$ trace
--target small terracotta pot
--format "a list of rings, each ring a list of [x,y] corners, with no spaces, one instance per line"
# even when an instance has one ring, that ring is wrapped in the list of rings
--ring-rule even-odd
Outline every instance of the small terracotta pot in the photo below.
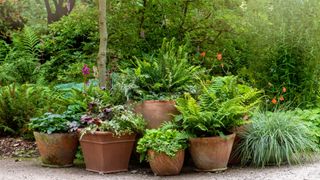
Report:
[[[135,140],[135,134],[119,136],[114,136],[114,134],[110,132],[96,132],[93,134],[87,133],[80,139],[80,143],[82,150],[86,166],[86,170],[95,172],[104,173],[112,173],[116,172],[127,171],[128,169],[129,162]]]
[[[163,100],[147,100],[135,106],[135,112],[141,114],[147,122],[147,128],[150,129],[155,129],[160,127],[163,122],[168,121],[170,121],[175,117],[173,116],[179,114],[179,112],[175,106],[175,101],[167,100],[169,101]]]
[[[194,163],[198,171],[219,171],[227,169],[227,166],[230,155],[235,137],[235,133],[232,134],[225,137],[227,138],[217,137],[194,138],[190,138],[190,152]]]
[[[37,146],[39,150],[43,166],[56,167],[68,167],[73,165],[73,160],[74,160],[78,145],[78,135],[75,133],[58,133],[48,134],[44,133],[34,132],[34,138],[35,136]]]
[[[164,153],[158,153],[152,150],[148,150],[148,158],[150,166],[152,170],[155,175],[163,176],[170,175],[178,175],[180,172],[182,168],[184,160],[185,152],[186,151],[182,150],[178,151],[174,157],[171,157],[167,155]]]

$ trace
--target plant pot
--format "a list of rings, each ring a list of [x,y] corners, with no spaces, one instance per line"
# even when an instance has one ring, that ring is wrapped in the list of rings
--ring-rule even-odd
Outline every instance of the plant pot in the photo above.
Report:
[[[227,166],[230,155],[235,137],[234,133],[230,135],[228,135],[224,138],[220,137],[215,137],[195,138],[191,138],[190,141],[190,152],[194,163],[198,171],[219,171],[227,169]]]
[[[154,174],[157,175],[163,176],[170,175],[178,175],[180,172],[182,168],[184,160],[185,151],[183,150],[178,151],[174,157],[171,157],[167,155],[164,153],[159,153],[152,150],[148,150],[148,158],[150,166]]]
[[[40,153],[42,164],[43,166],[56,167],[68,167],[73,165],[73,160],[74,160],[78,145],[78,137],[77,133],[60,133],[48,134],[44,133],[34,132],[34,136],[36,140],[36,143]]]
[[[116,172],[127,171],[131,154],[135,140],[135,134],[119,136],[115,136],[110,132],[96,132],[93,134],[86,133],[88,134],[83,135],[82,139],[80,139],[80,143],[82,150],[86,167],[86,170],[95,172],[104,173],[112,173]]]
[[[236,134],[234,142],[231,153],[228,164],[233,165],[239,165],[241,163],[241,159],[237,153],[238,152],[236,152],[241,141],[241,139],[238,134],[239,133],[244,131],[246,127],[247,126],[243,125],[241,126],[233,129],[235,130],[231,131]]]
[[[173,116],[179,114],[179,112],[175,106],[175,101],[167,100],[147,100],[135,106],[135,112],[138,113],[142,114],[142,115],[147,122],[147,128],[150,129],[155,129],[160,127],[163,122],[168,121],[170,121],[175,117]]]

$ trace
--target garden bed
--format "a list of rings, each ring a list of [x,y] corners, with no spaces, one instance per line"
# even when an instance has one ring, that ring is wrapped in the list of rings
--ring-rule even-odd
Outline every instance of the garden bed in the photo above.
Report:
[[[35,142],[31,141],[27,141],[20,138],[2,137],[0,137],[0,158],[11,158],[9,157],[16,158],[27,158],[38,157],[39,155]]]

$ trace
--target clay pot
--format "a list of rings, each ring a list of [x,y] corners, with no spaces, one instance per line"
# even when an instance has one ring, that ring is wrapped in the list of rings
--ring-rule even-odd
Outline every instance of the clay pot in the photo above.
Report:
[[[43,166],[56,167],[68,167],[73,165],[73,160],[74,160],[78,145],[78,135],[75,133],[58,133],[48,134],[44,133],[34,132],[34,136],[36,140],[36,143],[40,153],[42,164]]]
[[[185,152],[186,151],[182,150],[178,151],[174,157],[171,157],[167,155],[164,153],[158,153],[152,150],[148,150],[148,158],[150,166],[152,170],[155,175],[163,176],[170,175],[178,175],[180,172],[182,168],[184,160]]]
[[[175,106],[175,101],[157,100],[147,100],[135,106],[135,112],[138,113],[142,114],[142,115],[147,122],[147,128],[150,129],[155,129],[160,127],[163,122],[168,121],[170,121],[175,117],[173,116],[179,114],[179,112]]]
[[[227,169],[227,166],[230,155],[235,137],[235,136],[234,132],[233,134],[229,135],[224,138],[220,137],[215,137],[195,138],[191,138],[190,141],[190,152],[194,163],[198,171],[219,171]]]
[[[239,165],[241,163],[241,159],[238,155],[236,151],[237,150],[239,145],[241,141],[241,139],[238,134],[244,131],[245,131],[246,127],[247,126],[243,125],[235,128],[231,131],[236,134],[233,146],[230,157],[228,164],[233,165]]]
[[[110,132],[96,132],[93,134],[87,133],[80,139],[80,143],[82,150],[86,167],[86,170],[95,172],[104,173],[112,173],[116,172],[127,171],[131,154],[135,140],[135,134],[119,136],[114,136],[114,134]]]

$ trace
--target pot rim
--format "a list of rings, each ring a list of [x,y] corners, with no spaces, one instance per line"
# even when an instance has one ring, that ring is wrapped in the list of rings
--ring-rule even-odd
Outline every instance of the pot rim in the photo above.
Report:
[[[165,103],[176,104],[176,101],[174,100],[146,100],[142,101],[142,105],[144,103]]]
[[[135,133],[134,132],[129,134],[117,135],[109,131],[95,131],[92,133],[86,133],[85,136],[86,134],[91,135],[112,135],[117,137],[128,136],[132,136],[137,134]],[[83,128],[78,128],[77,131],[79,134]]]
[[[42,132],[36,131],[32,131],[35,133],[49,135],[68,135],[68,134],[72,135],[73,134],[77,134],[77,132],[72,132],[58,133],[52,133],[50,134]]]
[[[223,137],[219,136],[213,136],[209,137],[201,137],[189,138],[189,141],[198,141],[203,140],[218,139],[224,139]],[[225,135],[227,140],[234,138],[235,138],[236,134],[237,133],[230,133],[232,134]]]

